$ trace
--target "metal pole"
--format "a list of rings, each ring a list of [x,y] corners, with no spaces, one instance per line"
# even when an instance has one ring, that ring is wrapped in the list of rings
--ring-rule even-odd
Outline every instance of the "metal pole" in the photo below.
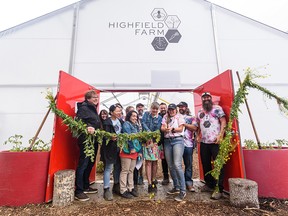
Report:
[[[259,149],[261,149],[260,141],[255,127],[251,112],[250,111],[250,110],[246,97],[244,99],[245,103],[249,116],[252,126],[256,139],[257,143]],[[238,72],[237,70],[236,72],[238,79],[239,82],[241,87],[242,83]]]
[[[74,70],[75,52],[77,39],[78,23],[79,7],[80,3],[79,2],[74,5],[74,9],[73,20],[72,29],[71,46],[70,52],[69,67],[68,72],[71,76],[72,75],[74,74]]]
[[[218,74],[220,74],[220,70],[222,70],[221,64],[220,53],[219,45],[218,40],[218,35],[216,21],[215,7],[213,3],[211,3],[210,12],[211,10],[211,18],[213,34],[214,44],[216,59],[216,63]]]

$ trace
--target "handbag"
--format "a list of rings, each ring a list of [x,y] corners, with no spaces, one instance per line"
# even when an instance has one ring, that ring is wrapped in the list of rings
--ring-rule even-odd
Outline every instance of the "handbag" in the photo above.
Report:
[[[136,152],[139,153],[141,150],[142,146],[138,139],[134,139],[133,141],[132,139],[133,146]],[[129,154],[130,152],[129,148],[128,147],[128,143],[125,143],[122,149],[124,153]]]

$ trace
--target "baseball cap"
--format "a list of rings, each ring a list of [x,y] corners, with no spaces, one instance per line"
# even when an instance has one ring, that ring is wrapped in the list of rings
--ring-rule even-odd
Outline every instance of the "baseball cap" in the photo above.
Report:
[[[144,107],[145,106],[141,103],[138,103],[136,106],[136,108],[140,106]]]
[[[173,103],[172,103],[168,105],[168,109],[176,109],[178,107]]]
[[[188,107],[188,104],[187,103],[182,101],[183,102],[181,102],[176,106],[179,107],[181,106]]]
[[[205,92],[203,93],[202,93],[201,97],[208,96],[210,96],[212,98],[211,94],[209,93],[211,92]]]

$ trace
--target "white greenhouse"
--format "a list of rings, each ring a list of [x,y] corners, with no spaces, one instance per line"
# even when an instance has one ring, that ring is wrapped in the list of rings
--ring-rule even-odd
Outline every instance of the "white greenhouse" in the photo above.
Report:
[[[243,79],[245,69],[249,67],[264,75],[269,74],[268,78],[256,80],[260,85],[274,92],[281,97],[288,98],[288,60],[288,34],[284,32],[204,0],[84,0],[6,30],[0,33],[0,60],[1,64],[0,95],[2,99],[0,110],[0,150],[11,148],[2,144],[10,135],[21,134],[26,141],[34,136],[47,110],[48,103],[45,99],[46,88],[51,88],[56,95],[59,71],[63,70],[81,80],[103,91],[101,95],[101,108],[105,108],[118,101],[125,106],[141,102],[148,106],[152,100],[177,103],[183,100],[193,109],[193,95],[190,91],[229,68],[234,74],[238,71]],[[260,92],[251,89],[248,101],[258,134],[262,142],[284,139],[288,140],[287,130],[288,124],[288,117],[280,112],[276,102],[267,98]],[[252,127],[244,104],[239,119],[241,139],[254,139]],[[54,115],[50,114],[39,136],[43,140],[47,141],[52,139]],[[235,92],[240,84],[234,75]]]

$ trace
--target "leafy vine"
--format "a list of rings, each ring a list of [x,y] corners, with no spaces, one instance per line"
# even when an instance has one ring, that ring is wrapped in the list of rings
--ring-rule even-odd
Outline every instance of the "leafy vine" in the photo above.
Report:
[[[143,143],[153,138],[158,142],[160,141],[160,131],[148,132],[146,131],[133,134],[129,134],[125,133],[118,134],[106,132],[107,131],[97,129],[92,135],[87,132],[87,125],[83,121],[79,120],[75,120],[70,116],[66,114],[61,110],[57,109],[54,97],[53,98],[52,92],[48,91],[45,98],[49,101],[49,106],[54,113],[62,119],[62,123],[66,125],[70,130],[72,132],[72,136],[77,138],[82,134],[86,135],[86,139],[84,142],[85,147],[84,148],[84,152],[87,158],[88,156],[93,163],[94,159],[94,142],[96,138],[99,144],[102,144],[104,137],[106,140],[106,145],[113,137],[117,136],[117,144],[120,149],[127,145],[129,141],[136,139]]]
[[[277,96],[275,93],[271,92],[267,89],[253,82],[254,79],[259,78],[264,76],[255,74],[249,67],[245,73],[246,75],[244,80],[237,92],[234,98],[232,105],[228,122],[225,129],[225,137],[220,141],[219,152],[214,162],[214,167],[210,174],[216,179],[219,179],[221,168],[226,164],[235,148],[239,143],[235,143],[236,140],[234,136],[232,125],[234,119],[238,119],[238,113],[241,112],[240,105],[244,103],[245,99],[248,94],[248,88],[253,88],[261,91],[264,95],[270,99],[274,98],[277,102],[281,111],[288,115],[288,100]]]

